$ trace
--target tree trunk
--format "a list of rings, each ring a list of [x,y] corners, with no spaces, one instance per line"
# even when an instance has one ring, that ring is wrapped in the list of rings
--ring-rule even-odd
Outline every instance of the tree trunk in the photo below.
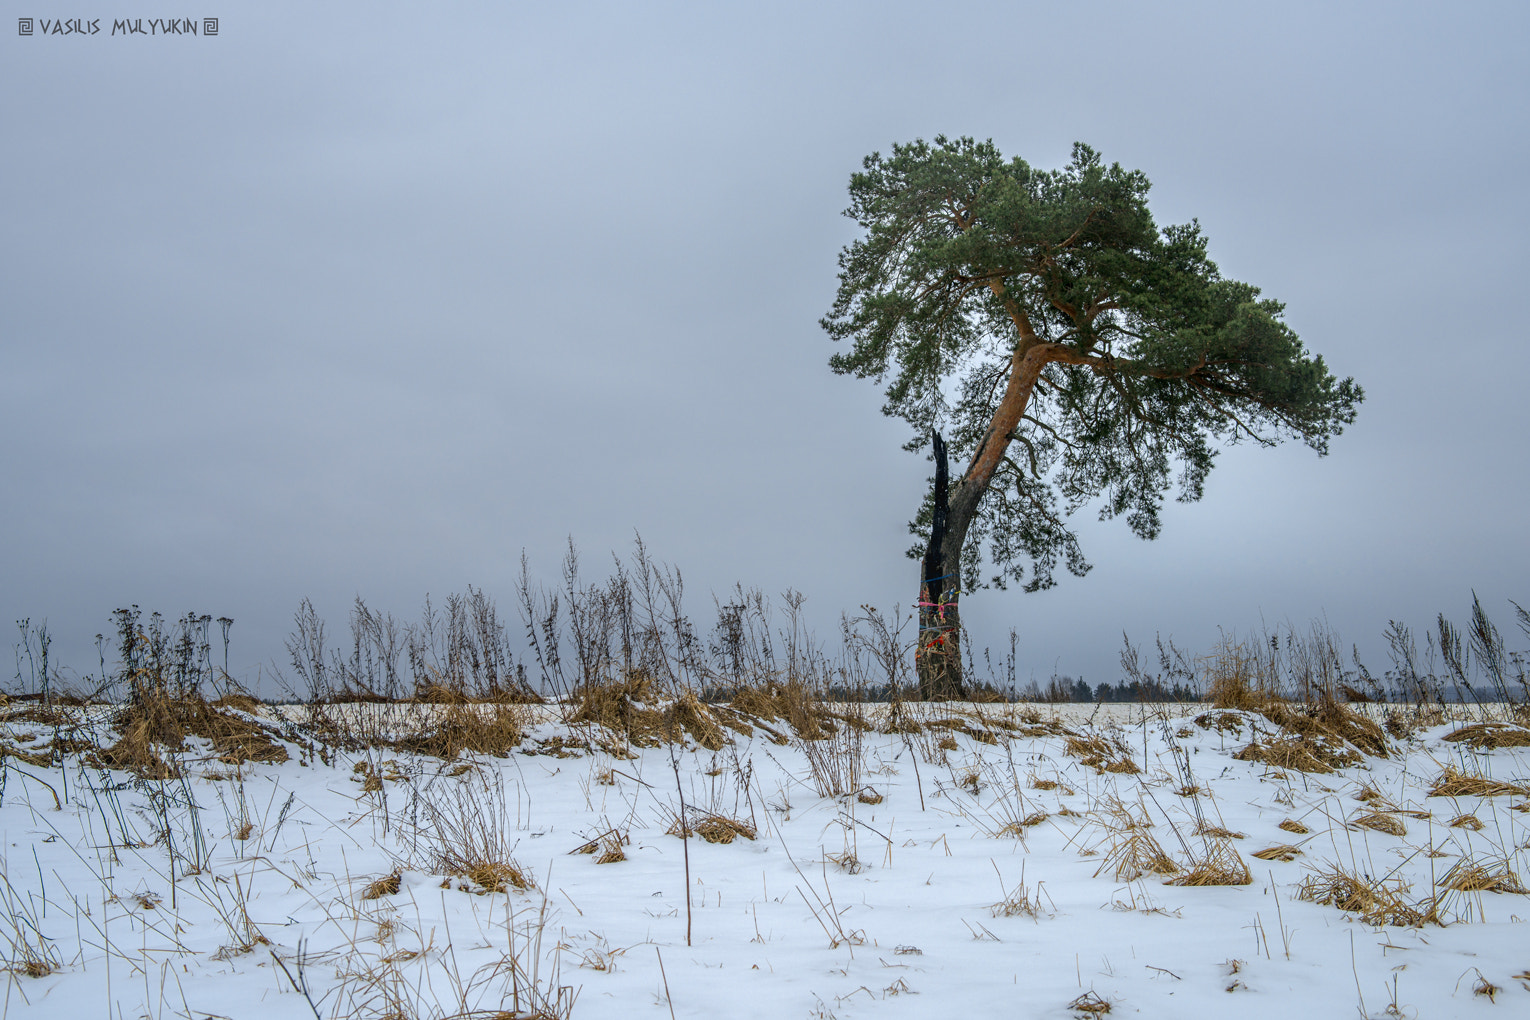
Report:
[[[1025,341],[1013,352],[1007,389],[967,470],[955,486],[950,486],[944,438],[932,430],[932,442],[936,463],[934,513],[930,538],[921,568],[919,607],[920,634],[916,654],[916,668],[922,700],[957,700],[966,698],[959,644],[960,626],[959,608],[961,559],[967,531],[1028,405],[1036,381],[1048,361],[1058,359],[1061,348],[1038,341],[1024,316],[1016,312],[1017,324]]]
[[[922,562],[918,604],[919,636],[916,652],[916,670],[921,701],[960,700],[965,697],[959,642],[960,553],[971,514],[955,522],[951,520],[948,487],[948,464],[946,446],[940,434],[932,431],[932,442],[936,464],[934,507],[930,539]]]

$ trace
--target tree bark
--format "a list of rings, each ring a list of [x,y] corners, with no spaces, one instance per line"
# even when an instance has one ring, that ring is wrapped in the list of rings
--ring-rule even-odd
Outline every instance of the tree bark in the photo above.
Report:
[[[968,469],[954,487],[949,485],[946,445],[939,433],[931,431],[936,465],[934,509],[930,539],[921,566],[919,605],[920,634],[915,658],[921,700],[963,700],[966,696],[960,653],[960,574],[962,553],[968,529],[1020,423],[1042,369],[1052,360],[1067,360],[1064,348],[1038,341],[1025,316],[1017,309],[1014,313],[1023,338],[1011,358],[1010,381]]]
[[[945,442],[939,432],[931,431],[936,470],[931,534],[922,564],[918,603],[919,638],[916,650],[916,667],[921,701],[958,700],[964,698],[959,641],[960,550],[969,518],[958,522],[960,534],[953,549],[948,487],[948,460]]]

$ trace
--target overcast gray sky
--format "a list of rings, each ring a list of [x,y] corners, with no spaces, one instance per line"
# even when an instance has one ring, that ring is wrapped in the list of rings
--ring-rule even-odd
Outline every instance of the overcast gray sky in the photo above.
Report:
[[[306,595],[338,631],[353,597],[412,619],[424,598],[479,585],[510,609],[521,550],[548,583],[572,534],[593,577],[641,531],[653,555],[682,569],[698,623],[712,620],[711,591],[800,588],[819,635],[832,642],[840,610],[913,602],[916,566],[902,555],[930,465],[901,449],[907,426],[879,415],[879,387],[828,371],[833,346],[817,325],[834,295],[848,179],[866,154],[923,136],[972,134],[1044,168],[1062,166],[1075,139],[1148,176],[1159,223],[1200,219],[1222,271],[1288,304],[1287,320],[1339,376],[1354,375],[1368,393],[1358,420],[1321,460],[1300,445],[1226,452],[1196,506],[1170,505],[1157,542],[1080,514],[1092,574],[1044,593],[978,592],[963,602],[975,641],[999,646],[1018,628],[1022,679],[1057,672],[1115,681],[1121,631],[1205,650],[1219,633],[1323,616],[1378,669],[1387,619],[1427,626],[1439,610],[1463,620],[1474,588],[1502,627],[1530,596],[1526,527],[1527,348],[1515,307],[1530,265],[1527,249],[1527,6],[1521,3],[1237,3],[391,4],[224,4],[188,12],[220,19],[217,36],[112,36],[112,19],[164,14],[141,4],[91,0],[64,13],[100,23],[98,35],[42,34],[55,5],[8,3],[0,32],[0,190],[7,204],[0,246],[0,620],[46,620],[68,665],[95,668],[94,638],[117,606],[232,616],[235,673],[281,658],[293,611]]]

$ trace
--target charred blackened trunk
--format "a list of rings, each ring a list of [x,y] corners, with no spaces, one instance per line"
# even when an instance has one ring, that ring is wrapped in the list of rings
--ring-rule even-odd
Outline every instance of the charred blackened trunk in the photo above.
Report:
[[[956,699],[965,697],[958,640],[960,632],[958,608],[962,554],[968,529],[1022,419],[1040,373],[1051,360],[1063,360],[1064,347],[1039,342],[1024,315],[1016,311],[1016,325],[1025,341],[1012,354],[1012,369],[1005,394],[965,474],[954,486],[949,483],[946,446],[939,433],[931,433],[936,463],[935,512],[930,540],[921,569],[920,600],[920,641],[917,664],[921,696],[927,700]]]
[[[933,515],[930,538],[922,564],[919,601],[919,638],[916,650],[916,666],[921,700],[958,700],[964,698],[959,641],[960,552],[971,514],[959,513],[957,521],[952,519],[949,495],[949,477],[946,445],[938,432],[931,432],[936,467]]]

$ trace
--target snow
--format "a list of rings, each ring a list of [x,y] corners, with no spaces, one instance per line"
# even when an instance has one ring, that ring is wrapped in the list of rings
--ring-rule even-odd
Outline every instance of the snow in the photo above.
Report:
[[[1478,751],[1440,739],[1460,724],[1437,724],[1397,743],[1394,755],[1319,776],[1234,759],[1249,737],[1195,725],[1205,707],[1145,708],[1063,717],[1070,731],[1118,740],[1142,771],[1105,772],[1065,753],[1066,735],[1001,736],[992,744],[953,730],[954,751],[935,746],[943,732],[859,735],[859,792],[822,796],[802,745],[733,733],[724,749],[633,747],[632,756],[527,754],[446,762],[376,749],[319,759],[292,744],[286,764],[223,766],[200,744],[181,756],[187,779],[156,783],[68,763],[62,771],[7,760],[0,817],[4,843],[0,946],[9,965],[4,1016],[223,1017],[488,1017],[539,1006],[576,1017],[923,1017],[956,1015],[1089,1016],[1083,1006],[1107,1001],[1111,1017],[1487,1016],[1530,1009],[1530,899],[1517,893],[1451,893],[1437,884],[1461,858],[1529,877],[1530,819],[1523,796],[1427,797],[1444,764],[1518,784],[1530,782],[1530,747]],[[1448,925],[1374,927],[1336,907],[1299,898],[1303,881],[1329,865],[1402,887],[1410,904],[1436,902]],[[1215,845],[1233,845],[1254,879],[1243,886],[1177,886],[1152,873],[1117,876],[1111,849],[1144,832],[1183,867]],[[534,886],[497,892],[440,873],[438,851],[460,829],[525,869]],[[727,844],[669,835],[683,796],[692,825],[711,812],[755,829]],[[1407,828],[1402,837],[1345,823],[1379,805]],[[613,830],[628,837],[616,863],[573,851]],[[522,750],[554,736],[590,736],[543,715]],[[1290,861],[1257,859],[1251,852],[1283,842],[1303,850]],[[1020,888],[1036,915],[994,910]],[[398,891],[363,899],[367,885],[398,872]],[[1244,835],[1221,844],[1193,833],[1204,823]],[[44,977],[22,971],[27,954],[58,964]],[[828,749],[855,754],[854,731],[845,728]],[[969,708],[977,731],[1004,707]],[[1279,829],[1286,818],[1306,825],[1307,835]],[[1474,813],[1482,829],[1447,824]],[[1367,785],[1386,800],[1357,801]]]

